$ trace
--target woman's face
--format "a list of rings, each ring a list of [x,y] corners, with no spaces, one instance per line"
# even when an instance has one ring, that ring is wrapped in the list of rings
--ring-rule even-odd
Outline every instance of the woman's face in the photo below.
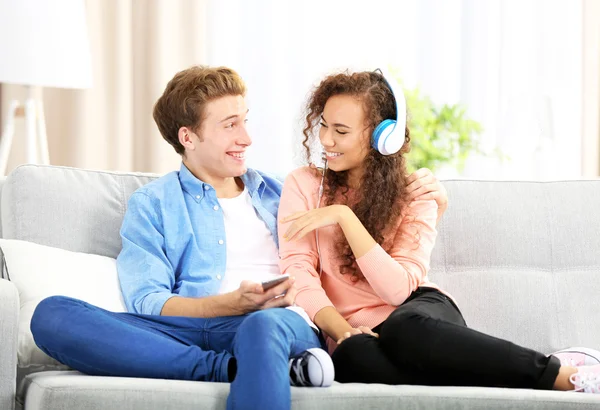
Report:
[[[350,171],[358,176],[361,174],[364,160],[369,152],[371,135],[369,127],[365,123],[365,114],[362,102],[357,97],[346,95],[336,95],[329,98],[326,103],[321,118],[319,135],[320,141],[325,150],[329,169],[336,171]]]

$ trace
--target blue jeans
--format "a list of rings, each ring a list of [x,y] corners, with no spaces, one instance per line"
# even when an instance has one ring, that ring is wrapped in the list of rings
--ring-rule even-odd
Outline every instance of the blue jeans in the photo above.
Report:
[[[225,382],[229,382],[228,365],[234,355],[237,363],[237,373],[232,383],[227,404],[227,409],[289,409],[291,405],[288,364],[289,358],[297,356],[307,349],[321,346],[319,339],[313,329],[295,312],[280,308],[259,311],[243,316],[208,318],[172,317],[110,312],[76,299],[54,295],[42,301],[35,310],[31,323],[31,329],[37,346],[51,357],[72,368],[91,375],[157,378]]]

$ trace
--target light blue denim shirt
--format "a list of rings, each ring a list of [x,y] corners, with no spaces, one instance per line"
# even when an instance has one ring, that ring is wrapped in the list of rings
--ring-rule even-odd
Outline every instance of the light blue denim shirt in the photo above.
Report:
[[[201,297],[217,294],[226,270],[226,239],[223,214],[213,187],[196,178],[182,162],[180,171],[170,173],[140,188],[130,196],[121,231],[122,249],[117,259],[117,268],[122,291],[128,311],[134,313],[159,315],[165,302],[174,295],[189,297]],[[248,190],[257,214],[265,223],[277,244],[277,213],[282,187],[282,181],[252,169],[248,170],[241,178]]]

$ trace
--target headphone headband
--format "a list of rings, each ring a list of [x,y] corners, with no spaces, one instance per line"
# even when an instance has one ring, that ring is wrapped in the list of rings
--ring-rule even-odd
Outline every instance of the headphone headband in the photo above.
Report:
[[[376,126],[373,132],[372,141],[372,147],[383,155],[391,155],[397,153],[401,149],[404,144],[405,139],[406,117],[406,102],[403,90],[393,77],[378,67],[374,72],[379,72],[382,76],[384,81],[392,93],[394,97],[396,109],[396,120],[386,119]]]

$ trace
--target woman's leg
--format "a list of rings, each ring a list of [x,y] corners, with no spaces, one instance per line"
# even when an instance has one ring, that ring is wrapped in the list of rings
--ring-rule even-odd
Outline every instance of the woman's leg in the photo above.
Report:
[[[414,368],[419,379],[415,383],[433,385],[453,385],[553,389],[561,365],[558,359],[492,336],[467,328],[460,312],[448,298],[437,290],[419,288],[411,299],[396,309],[381,326],[380,343],[383,350],[394,364],[399,368]]]
[[[403,372],[394,364],[391,361],[381,348],[379,339],[370,335],[361,334],[350,337],[341,343],[332,354],[332,358],[335,369],[335,380],[341,383],[377,383],[394,385],[401,384],[410,384],[413,380],[412,375],[408,372]]]

